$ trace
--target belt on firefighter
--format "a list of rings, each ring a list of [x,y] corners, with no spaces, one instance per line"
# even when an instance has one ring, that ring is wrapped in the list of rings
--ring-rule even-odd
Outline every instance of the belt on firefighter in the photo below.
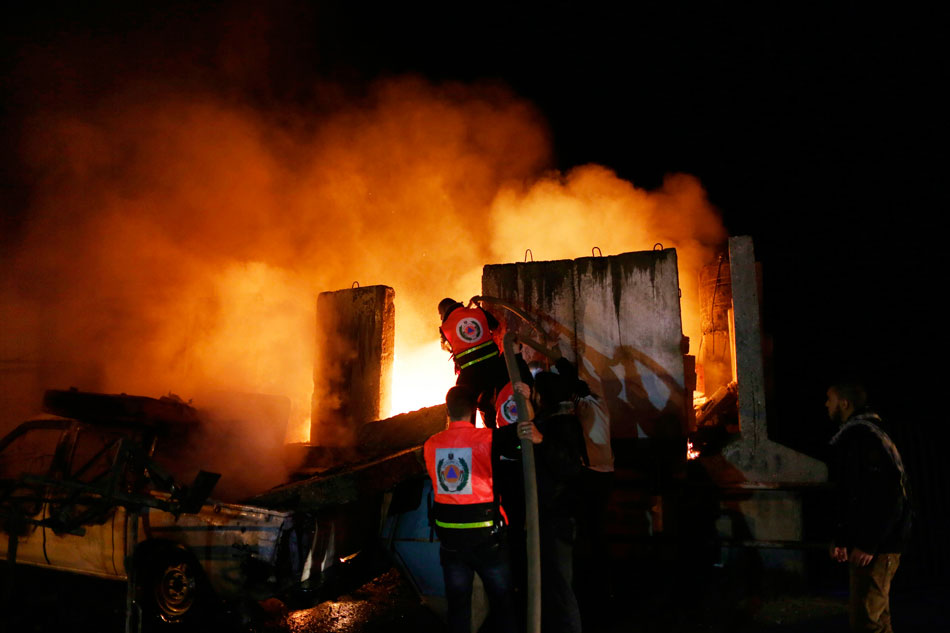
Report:
[[[467,523],[453,523],[436,520],[435,522],[436,526],[444,528],[463,529],[470,529],[491,527],[494,525],[493,521],[487,521]]]
[[[462,369],[487,359],[498,355],[499,353],[496,346],[491,352],[462,364],[460,364],[459,369]],[[461,357],[493,345],[495,341],[491,340],[487,342],[459,353],[455,355],[456,363],[460,361]]]

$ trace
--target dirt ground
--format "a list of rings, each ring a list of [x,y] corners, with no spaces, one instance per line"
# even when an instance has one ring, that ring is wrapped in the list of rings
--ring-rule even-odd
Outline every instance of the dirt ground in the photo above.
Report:
[[[847,592],[835,587],[823,591],[754,597],[737,595],[727,582],[713,582],[703,595],[677,595],[677,584],[645,583],[631,577],[631,582],[615,582],[615,593],[600,624],[588,622],[584,628],[587,633],[723,633],[730,632],[769,633],[776,632],[827,633],[847,631]],[[440,633],[445,627],[417,598],[409,584],[392,568],[360,586],[311,608],[293,611],[274,601],[265,603],[254,622],[241,624],[231,621],[215,626],[213,630],[240,633],[302,633],[311,632],[368,633]],[[64,633],[96,630],[104,633],[124,631],[124,584],[19,567],[12,603],[5,614],[8,619],[0,628],[11,633]],[[892,594],[893,628],[900,633],[950,631],[950,619],[945,609],[950,587],[905,589]]]

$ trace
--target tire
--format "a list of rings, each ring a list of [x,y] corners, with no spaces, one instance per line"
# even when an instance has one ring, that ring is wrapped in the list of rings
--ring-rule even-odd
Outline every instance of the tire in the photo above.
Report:
[[[168,546],[149,552],[137,570],[136,587],[137,601],[141,607],[144,630],[149,631],[161,631],[166,630],[183,631],[193,629],[204,621],[210,601],[210,594],[201,567],[188,551],[178,547]]]

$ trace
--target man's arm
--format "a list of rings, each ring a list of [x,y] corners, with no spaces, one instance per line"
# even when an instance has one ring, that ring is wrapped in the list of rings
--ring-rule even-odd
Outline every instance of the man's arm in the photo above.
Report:
[[[534,444],[541,444],[544,437],[532,420],[520,421],[517,425],[518,431],[518,436],[523,439],[529,439]]]
[[[499,456],[503,456],[509,459],[520,459],[521,455],[521,444],[522,438],[531,437],[532,441],[536,444],[540,442],[540,433],[537,433],[537,440],[530,436],[530,430],[527,435],[522,435],[521,429],[521,425],[530,425],[533,429],[534,425],[530,421],[517,424],[511,424],[498,428],[492,430],[493,435],[492,439],[494,452]]]
[[[495,331],[499,327],[500,323],[492,313],[486,310],[480,306],[478,306],[481,311],[485,314],[488,325],[490,330]]]
[[[850,555],[849,560],[854,564],[861,567],[867,566],[873,559],[873,554],[864,551],[857,547],[854,547]]]

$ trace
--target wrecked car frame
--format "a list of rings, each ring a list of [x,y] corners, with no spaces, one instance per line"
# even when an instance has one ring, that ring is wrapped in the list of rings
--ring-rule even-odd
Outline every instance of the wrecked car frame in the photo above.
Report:
[[[16,563],[80,574],[127,581],[127,630],[180,623],[203,618],[209,606],[223,602],[236,605],[273,597],[285,598],[318,587],[323,573],[336,562],[353,555],[340,540],[333,538],[339,513],[298,512],[207,499],[219,476],[201,471],[190,486],[179,485],[160,462],[162,448],[183,441],[193,413],[181,402],[92,394],[48,391],[43,408],[59,413],[73,412],[75,417],[51,416],[24,422],[0,441],[0,557],[7,560],[11,586]],[[72,401],[68,407],[56,406],[57,398]]]

